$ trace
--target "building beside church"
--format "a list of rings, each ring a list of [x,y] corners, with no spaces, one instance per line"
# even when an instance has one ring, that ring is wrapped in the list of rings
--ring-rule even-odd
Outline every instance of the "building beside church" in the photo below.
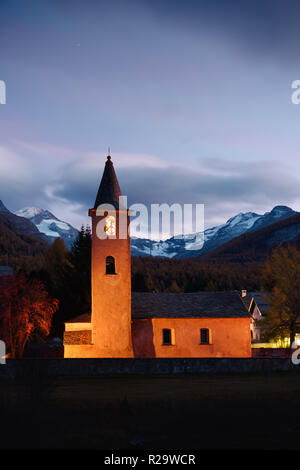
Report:
[[[262,356],[267,354],[267,351],[261,351],[264,349],[273,349],[280,350],[290,347],[290,338],[286,337],[282,339],[274,340],[263,340],[264,327],[259,322],[264,319],[266,313],[270,307],[267,299],[270,295],[270,293],[262,291],[256,292],[252,292],[242,291],[242,299],[251,317],[250,321],[252,356],[254,353],[257,357],[260,351]],[[300,331],[297,327],[295,339],[297,345],[300,346]]]
[[[238,292],[156,293],[131,293],[131,265],[130,238],[128,234],[130,219],[130,213],[122,202],[121,192],[112,161],[108,155],[94,206],[89,212],[92,222],[92,311],[73,319],[65,324],[64,342],[64,358],[103,358],[208,357],[251,357],[250,315]],[[96,209],[105,204],[107,209],[100,211]]]

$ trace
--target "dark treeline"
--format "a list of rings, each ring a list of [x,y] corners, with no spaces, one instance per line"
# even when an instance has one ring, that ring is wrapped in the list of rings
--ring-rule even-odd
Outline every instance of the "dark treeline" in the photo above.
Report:
[[[200,259],[184,259],[182,260],[174,259],[143,257],[137,257],[132,259],[132,287],[133,291],[145,291],[150,292],[154,290],[158,292],[192,292],[204,290],[208,291],[229,290],[255,290],[260,289],[260,282],[262,265],[258,263],[250,263],[246,264],[236,263],[209,263],[205,262]]]

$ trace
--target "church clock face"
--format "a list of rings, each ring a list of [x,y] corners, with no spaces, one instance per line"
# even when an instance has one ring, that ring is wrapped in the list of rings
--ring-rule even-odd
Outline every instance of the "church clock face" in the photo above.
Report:
[[[116,221],[114,216],[108,216],[106,219],[106,221],[105,230],[108,236],[115,236],[116,234]]]

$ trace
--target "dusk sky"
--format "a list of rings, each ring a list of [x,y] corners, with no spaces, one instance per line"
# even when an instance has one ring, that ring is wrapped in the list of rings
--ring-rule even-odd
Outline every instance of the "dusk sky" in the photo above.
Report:
[[[239,212],[255,211],[261,213],[271,210],[275,205],[287,205],[300,212],[299,158],[300,106],[291,103],[291,83],[300,78],[300,3],[296,1],[269,0],[247,1],[138,0],[107,1],[85,0],[0,0],[0,79],[5,81],[7,89],[7,103],[0,106],[0,199],[12,211],[28,206],[36,206],[51,210],[58,217],[78,227],[89,220],[87,212],[94,202],[109,146],[123,194],[128,195],[129,203],[205,203],[205,227],[222,223]]]

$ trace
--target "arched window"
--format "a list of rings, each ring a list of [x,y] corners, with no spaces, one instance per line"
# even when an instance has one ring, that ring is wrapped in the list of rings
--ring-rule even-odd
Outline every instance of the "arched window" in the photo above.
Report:
[[[202,328],[200,331],[200,344],[211,344],[211,339],[210,330],[207,328]]]
[[[108,216],[106,219],[105,232],[106,232],[108,236],[115,236],[116,234],[116,220],[114,216]]]
[[[115,261],[114,257],[110,256],[109,255],[106,259],[106,274],[112,275],[110,274],[116,274],[115,267]]]

